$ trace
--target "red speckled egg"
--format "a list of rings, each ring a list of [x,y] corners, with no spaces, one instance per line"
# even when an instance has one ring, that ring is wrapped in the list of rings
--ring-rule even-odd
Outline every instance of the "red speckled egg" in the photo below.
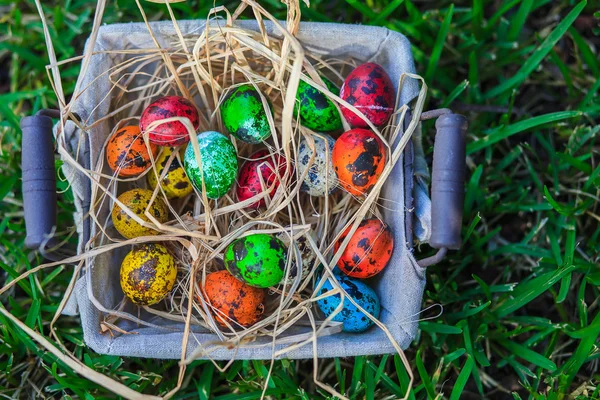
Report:
[[[350,240],[337,264],[341,271],[350,277],[366,279],[376,275],[386,267],[392,255],[394,245],[394,241],[392,233],[387,225],[378,219],[375,218],[362,221]],[[349,226],[336,243],[334,247],[336,253],[352,227],[352,226]]]
[[[147,146],[142,134],[137,126],[125,126],[114,133],[108,141],[106,149],[106,157],[109,167],[121,177],[131,177],[136,176],[142,173],[152,165],[148,148],[149,147],[155,159],[159,147],[151,143]]]
[[[381,66],[375,63],[366,63],[358,66],[348,75],[341,88],[340,97],[359,110],[376,126],[381,126],[388,120],[394,109],[394,86],[389,76]],[[354,127],[360,127],[364,128],[368,127],[367,123],[360,117],[352,111],[342,106],[341,111],[346,120]]]
[[[140,121],[140,129],[144,131],[155,121],[175,117],[187,117],[193,125],[194,129],[198,129],[199,125],[199,116],[196,108],[192,102],[182,97],[176,96],[167,96],[159,99],[148,106],[143,112]],[[188,132],[184,124],[178,121],[173,121],[160,124],[153,128],[149,133],[149,140],[153,143],[162,146],[179,146],[188,143],[190,139]]]
[[[268,194],[272,197],[280,184],[280,179],[286,174],[286,160],[283,156],[276,154],[272,156],[268,150],[259,150],[251,155],[247,161],[243,164],[240,170],[236,190],[238,201],[244,201],[262,192],[261,179],[264,184],[266,189],[271,188]],[[250,205],[251,208],[257,209],[266,205],[266,201],[264,198]],[[277,168],[274,166],[277,162]]]
[[[352,194],[358,196],[367,193],[374,185],[383,171],[386,161],[386,157],[385,146],[379,137],[369,130],[357,128],[348,131],[341,135],[336,141],[333,149],[332,156],[333,166],[339,180],[340,185],[347,191]]]
[[[222,325],[226,326],[225,321],[233,326],[240,325],[244,327],[248,327],[259,321],[264,311],[264,302],[266,293],[265,289],[253,287],[237,279],[226,270],[221,270],[207,275],[204,288],[204,292],[207,300],[214,309],[215,319]]]

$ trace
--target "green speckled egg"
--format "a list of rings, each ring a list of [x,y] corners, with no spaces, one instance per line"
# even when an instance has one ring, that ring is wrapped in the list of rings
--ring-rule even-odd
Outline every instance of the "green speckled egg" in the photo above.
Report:
[[[278,284],[284,276],[287,254],[287,250],[283,242],[274,236],[265,234],[255,234],[240,238],[232,242],[226,250],[224,258],[225,265],[228,271],[238,279],[254,287],[267,288]]]
[[[254,144],[260,143],[271,135],[271,132],[266,113],[259,93],[250,83],[239,87],[230,92],[227,97],[220,106],[221,117],[225,126],[232,135],[238,139],[247,143]]]
[[[189,179],[197,190],[202,192],[202,183],[204,182],[207,197],[213,199],[217,199],[225,195],[233,185],[236,179],[238,167],[237,156],[235,148],[229,139],[220,133],[213,131],[208,131],[199,134],[198,137],[201,164],[199,165],[193,149],[192,142],[189,143],[184,156],[184,164],[187,175]]]
[[[298,115],[298,106],[302,125],[314,131],[327,132],[337,130],[342,128],[342,121],[339,113],[335,105],[326,95],[314,88],[304,81],[300,81],[296,97],[294,115]],[[330,81],[322,76],[322,78],[331,93],[339,95],[339,89]]]

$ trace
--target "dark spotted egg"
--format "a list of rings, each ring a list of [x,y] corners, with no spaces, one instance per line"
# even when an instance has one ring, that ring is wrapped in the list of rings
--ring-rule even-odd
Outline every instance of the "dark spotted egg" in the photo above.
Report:
[[[161,223],[168,221],[168,210],[167,206],[159,195],[152,201],[153,192],[145,189],[133,189],[121,194],[118,199],[128,209],[145,222],[150,222],[150,220],[145,214],[146,209]],[[158,231],[150,227],[144,226],[134,219],[123,209],[115,202],[112,212],[112,220],[117,231],[124,237],[129,239],[141,236],[157,235]]]
[[[394,109],[394,86],[387,72],[379,65],[375,63],[366,63],[358,66],[348,75],[342,86],[340,93],[340,97],[347,102],[352,105],[365,115],[368,120],[376,126],[381,126],[388,120]],[[346,120],[354,127],[360,127],[364,128],[368,127],[367,123],[353,111],[342,106],[341,109]]]
[[[332,158],[334,169],[339,181],[340,186],[353,195],[358,196],[368,193],[377,181],[384,169],[386,161],[386,150],[384,145],[380,138],[372,132],[368,130],[359,128],[355,128],[344,133],[337,139],[333,151]]]
[[[157,303],[165,297],[172,289],[176,280],[177,272],[177,268],[174,259],[165,247],[160,244],[143,244],[137,246],[126,255],[121,265],[120,272],[120,281],[121,287],[126,296],[134,303],[140,305],[152,305]]]
[[[259,150],[251,155],[244,163],[240,169],[237,181],[236,193],[239,202],[244,201],[253,197],[263,192],[263,188],[268,191],[270,197],[272,198],[286,173],[286,158],[278,154],[273,155],[267,150]],[[266,205],[265,197],[249,205],[249,207],[257,209]]]
[[[221,105],[220,110],[223,123],[229,132],[237,139],[247,143],[254,144],[260,143],[266,139],[271,135],[271,131],[266,112],[260,94],[251,84],[245,84],[234,89],[229,93]]]
[[[325,134],[321,135],[313,135],[314,141],[314,151],[304,138],[300,143],[298,153],[298,169],[301,176],[308,168],[308,172],[301,185],[301,190],[308,193],[312,196],[324,196],[333,193],[336,189],[337,178],[334,169],[332,161],[335,139],[328,135]]]
[[[301,281],[305,280],[311,272],[316,266],[318,260],[317,256],[308,242],[307,236],[310,236],[315,243],[317,243],[317,238],[314,232],[312,230],[295,239],[294,242],[300,253],[302,268],[301,277]],[[279,233],[278,237],[288,248],[289,253],[292,258],[291,260],[290,269],[287,280],[285,280],[285,285],[291,285],[295,281],[298,271],[296,255],[291,253],[291,249],[288,235],[284,233]]]
[[[162,188],[169,199],[174,198],[181,198],[186,196],[193,192],[193,187],[176,155],[171,160],[171,156],[173,153],[173,148],[165,147],[156,161],[156,171],[151,171],[148,175],[148,182],[153,189],[157,187],[158,179],[160,179]],[[166,172],[164,170],[167,166],[170,158],[171,161]]]
[[[342,128],[342,122],[339,112],[334,103],[323,93],[309,84],[301,80],[299,83],[294,111],[294,116],[299,115],[302,125],[314,131],[323,132],[327,132],[337,130]],[[321,77],[330,92],[339,95],[339,89],[330,81],[324,77]]]
[[[109,167],[121,177],[131,177],[136,176],[142,173],[152,165],[151,160],[150,151],[155,158],[159,147],[151,143],[147,144],[138,126],[125,126],[116,131],[108,141],[106,149],[106,157]]]
[[[203,290],[206,298],[212,308],[217,321],[222,325],[231,324],[234,328],[237,325],[244,327],[248,327],[259,321],[264,311],[264,302],[266,295],[266,290],[264,289],[253,287],[235,278],[228,271],[223,270],[207,274]]]
[[[375,323],[368,316],[357,308],[348,298],[349,296],[362,308],[374,318],[378,318],[380,313],[380,301],[374,290],[365,283],[357,279],[339,273],[334,275],[340,286],[347,294],[344,300],[342,308],[331,320],[343,323],[343,331],[355,333],[363,332]],[[326,318],[334,313],[341,302],[341,294],[337,293],[321,299],[316,302],[318,306]],[[322,296],[335,288],[328,278],[318,292],[318,296]]]
[[[177,96],[167,96],[159,99],[152,103],[144,110],[140,119],[140,129],[145,132],[153,122],[173,117],[188,117],[195,130],[199,128],[199,117],[198,112],[194,104],[190,101],[183,97]],[[185,144],[190,141],[189,133],[184,124],[178,121],[172,121],[158,124],[149,131],[149,141],[157,145],[164,146],[177,146]]]
[[[393,252],[394,244],[394,239],[389,226],[376,218],[362,220],[355,231],[337,263],[341,271],[352,277],[364,279],[374,276],[383,270],[388,264]],[[352,226],[349,226],[343,233],[334,246],[334,251],[337,252],[343,242],[346,238]]]

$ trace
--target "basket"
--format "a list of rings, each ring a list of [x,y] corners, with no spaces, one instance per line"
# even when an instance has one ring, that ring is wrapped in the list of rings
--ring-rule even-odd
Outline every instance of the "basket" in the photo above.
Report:
[[[417,263],[412,250],[413,234],[423,243],[430,238],[432,225],[431,206],[425,185],[428,173],[417,130],[382,191],[382,196],[405,206],[404,212],[383,210],[384,218],[394,232],[396,245],[390,265],[371,283],[382,302],[380,321],[385,324],[396,343],[405,349],[416,336],[425,282],[425,266]],[[110,335],[101,331],[105,311],[113,309],[123,296],[119,283],[119,267],[124,251],[120,250],[109,254],[102,254],[87,262],[63,313],[80,314],[85,343],[96,352],[102,354],[169,359],[178,359],[182,356],[183,324],[150,315],[140,316],[152,326],[143,326],[127,321],[117,323],[119,330],[138,333]],[[297,38],[313,52],[337,58],[351,57],[362,62],[371,61],[382,65],[397,85],[403,73],[415,73],[410,44],[403,35],[383,28],[327,23],[301,23]],[[146,24],[133,23],[102,26],[99,31],[90,65],[86,72],[78,78],[77,88],[89,87],[72,104],[71,110],[89,125],[107,112],[111,101],[102,101],[110,89],[108,79],[101,74],[105,69],[121,61],[118,56],[105,54],[105,50],[148,48],[151,42]],[[317,338],[314,342],[284,354],[286,358],[339,357],[393,353],[396,349],[385,332],[375,327],[362,334],[338,333]],[[218,335],[195,328],[188,341],[187,353],[214,359],[270,359],[279,357],[278,352],[286,346],[285,340],[274,347],[271,339],[242,345],[232,349],[211,345],[219,341]],[[95,125],[88,136],[82,135],[75,123],[68,121],[62,136],[67,149],[84,164],[95,165],[110,130],[107,122]],[[83,252],[89,239],[97,233],[94,225],[82,218],[89,208],[91,191],[88,179],[65,163],[62,169],[73,190],[77,212],[75,216],[79,238],[78,253]],[[32,213],[44,214],[39,202],[29,195],[25,200],[29,246],[34,247],[46,240],[49,231],[33,222]],[[168,38],[175,34],[172,22],[152,22],[149,26],[161,45],[166,45]],[[419,93],[417,81],[406,79],[400,96],[401,104],[409,104]],[[180,21],[179,28],[183,34],[199,34],[205,26],[205,21]],[[256,21],[235,22],[246,29],[259,30]],[[277,36],[273,23],[263,22],[270,34]],[[290,328],[287,334],[300,335],[302,328]],[[460,211],[453,210],[450,217],[460,218]],[[457,179],[459,196],[463,177]],[[45,144],[38,140],[39,153]],[[44,225],[52,224],[50,216]],[[39,155],[38,164],[45,157]],[[24,123],[24,136],[28,126]]]

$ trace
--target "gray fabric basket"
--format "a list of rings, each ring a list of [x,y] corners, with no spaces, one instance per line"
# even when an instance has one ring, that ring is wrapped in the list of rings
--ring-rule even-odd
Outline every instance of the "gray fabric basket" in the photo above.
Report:
[[[380,318],[403,349],[415,338],[425,279],[425,270],[418,266],[411,252],[412,230],[421,241],[426,241],[430,230],[430,203],[421,177],[428,175],[420,148],[420,137],[416,136],[412,146],[408,148],[384,187],[382,196],[408,206],[404,212],[384,211],[384,217],[395,233],[396,247],[390,264],[372,284],[381,299],[382,309]],[[86,266],[84,275],[77,282],[74,294],[65,310],[69,314],[80,313],[86,344],[98,353],[114,355],[172,359],[180,359],[183,334],[183,325],[155,317],[144,317],[158,327],[144,327],[128,322],[119,323],[120,328],[139,334],[111,336],[99,333],[104,309],[113,309],[123,297],[118,278],[123,251],[98,256]],[[297,37],[311,51],[339,58],[352,57],[361,61],[373,61],[382,65],[397,85],[402,72],[416,73],[409,42],[403,35],[381,28],[352,25],[313,23],[302,23]],[[78,113],[89,124],[108,112],[109,101],[101,101],[110,90],[108,78],[95,79],[111,66],[121,61],[123,56],[107,55],[103,50],[146,48],[153,47],[146,25],[140,23],[105,25],[100,29],[90,67],[85,75],[79,77],[76,91],[91,85],[74,103],[71,111]],[[340,333],[319,338],[316,345],[318,358],[380,354],[395,352],[394,348],[382,330],[374,327],[361,334]],[[81,159],[95,165],[110,128],[107,123],[99,124],[86,137],[69,122],[64,133],[67,147],[80,152]],[[80,218],[89,205],[91,193],[88,180],[65,164],[65,176],[70,177],[78,211],[76,217],[79,234],[79,252],[83,251],[88,238],[96,233],[96,228]],[[271,341],[265,341],[231,350],[221,348],[210,353],[212,359],[270,359],[272,354]],[[215,341],[219,337],[207,331],[197,330],[189,338],[188,355],[199,345]],[[172,22],[155,22],[150,25],[162,46],[174,33]],[[409,79],[400,95],[402,103],[407,104],[418,95],[417,83]],[[182,21],[179,26],[183,34],[201,34],[205,21]],[[312,343],[286,354],[287,358],[309,358],[314,356]],[[237,25],[256,30],[256,21],[240,21]],[[266,22],[267,29],[275,35],[272,24]],[[417,175],[413,204],[411,192]],[[417,217],[413,225],[413,210]]]

